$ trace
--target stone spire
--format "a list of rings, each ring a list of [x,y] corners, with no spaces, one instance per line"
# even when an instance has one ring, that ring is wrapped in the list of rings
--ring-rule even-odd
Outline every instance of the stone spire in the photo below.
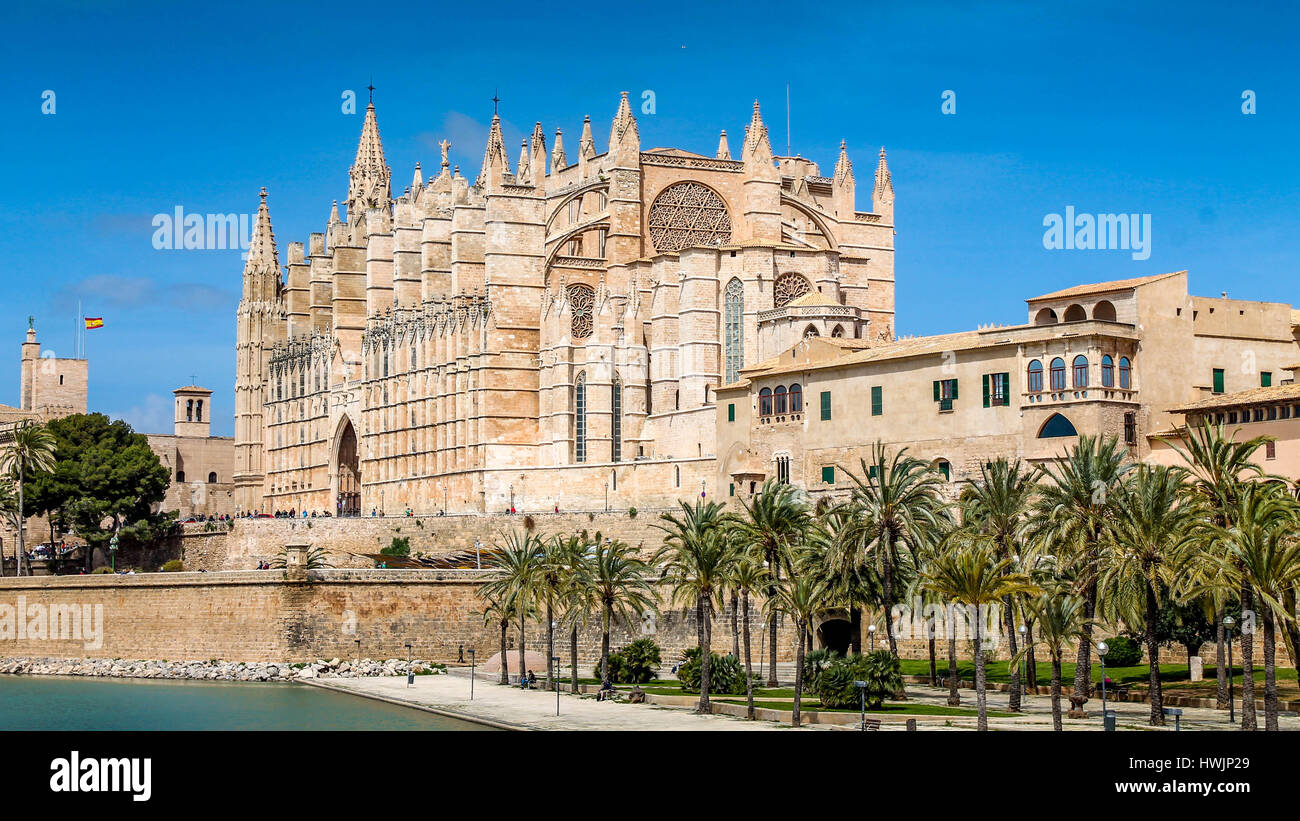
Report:
[[[499,115],[494,113],[491,124],[483,161],[476,185],[481,186],[496,186],[501,184],[505,174],[509,174],[509,166],[502,134]]]
[[[521,139],[521,145],[519,159],[517,164],[516,181],[522,184],[527,182],[531,173],[529,158],[528,143],[527,139]]]
[[[585,116],[582,133],[580,138],[579,149],[579,154],[580,158],[590,159],[596,155],[596,154],[589,116]]]
[[[891,175],[887,164],[885,148],[882,146],[880,151],[873,196],[874,204],[874,211],[886,216],[892,221],[894,197],[894,192]]]
[[[260,192],[260,202],[243,273],[243,294],[245,299],[258,300],[272,300],[279,296],[280,269],[276,244],[267,205],[267,190],[263,187]]]
[[[348,221],[355,224],[370,208],[388,209],[391,205],[391,171],[385,160],[373,102],[367,106],[355,160],[350,170],[347,204]]]
[[[716,156],[717,159],[731,160],[726,130],[721,130]]]
[[[762,119],[759,101],[754,100],[751,122],[746,128],[746,134],[744,152],[744,159],[747,163],[753,158],[763,161],[770,165],[773,157],[768,130]]]
[[[609,152],[623,162],[637,161],[640,148],[639,132],[636,121],[633,115],[628,97],[628,92],[622,91],[620,98],[620,102],[612,124],[609,145]]]
[[[841,140],[840,153],[836,163],[833,178],[833,207],[836,215],[843,218],[851,217],[855,207],[855,182],[852,163],[847,154],[846,142]]]
[[[545,137],[541,122],[537,122],[529,140],[530,159],[529,163],[531,184],[539,186],[543,184],[546,176],[546,163],[547,159]]]
[[[420,164],[418,161],[415,165],[413,179],[411,186],[411,191],[414,193],[418,193],[423,187],[424,183]]]
[[[562,135],[562,129],[556,128],[555,143],[551,156],[552,172],[560,171],[567,167],[567,160],[563,146]]]

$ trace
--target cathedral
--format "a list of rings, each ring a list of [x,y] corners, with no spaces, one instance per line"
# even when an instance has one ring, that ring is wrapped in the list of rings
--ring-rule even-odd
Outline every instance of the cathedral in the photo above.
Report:
[[[446,140],[438,173],[427,178],[416,163],[409,188],[394,199],[373,100],[367,108],[342,210],[336,200],[324,230],[288,246],[287,275],[282,271],[264,189],[245,266],[237,320],[235,502],[240,513],[311,510],[346,515],[619,509],[662,506],[717,493],[716,391],[739,380],[741,370],[813,336],[893,340],[893,190],[883,148],[876,167],[871,211],[857,211],[855,175],[844,142],[830,176],[802,156],[775,156],[757,101],[735,155],[723,130],[713,157],[674,148],[645,148],[626,93],[622,94],[602,153],[586,118],[575,150],[537,124],[511,166],[498,115],[493,116],[481,167],[473,180],[449,165]]]

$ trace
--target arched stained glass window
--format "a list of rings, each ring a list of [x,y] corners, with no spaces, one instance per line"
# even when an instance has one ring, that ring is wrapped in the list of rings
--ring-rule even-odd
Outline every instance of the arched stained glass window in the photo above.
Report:
[[[743,285],[739,279],[733,278],[727,285],[725,291],[725,380],[728,385],[737,381],[739,370],[744,367],[744,336],[743,332],[744,292]]]
[[[585,372],[578,375],[575,385],[574,403],[575,413],[575,461],[581,463],[586,461],[586,434],[587,430],[586,419],[586,379]]]
[[[612,424],[612,438],[611,461],[616,462],[621,461],[622,436],[622,386],[621,381],[616,374],[613,382],[611,396]]]

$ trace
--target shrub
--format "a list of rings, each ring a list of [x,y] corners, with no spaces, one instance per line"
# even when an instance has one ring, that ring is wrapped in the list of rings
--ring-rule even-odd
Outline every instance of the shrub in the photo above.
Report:
[[[628,513],[628,517],[631,519],[635,519],[638,514],[637,508],[633,506],[629,508]]]
[[[93,570],[91,574],[110,574],[114,573],[113,569],[108,566],[102,566]]]
[[[398,537],[394,536],[390,545],[379,552],[383,555],[402,557],[407,557],[410,553],[410,541],[409,537]]]
[[[618,651],[612,651],[608,658],[608,669],[611,682],[618,684],[645,684],[656,678],[656,669],[661,660],[660,649],[651,638],[643,638],[635,641]],[[598,660],[593,667],[593,677],[599,681],[602,677],[601,665]]]
[[[1134,666],[1140,663],[1142,656],[1142,650],[1140,644],[1131,638],[1124,636],[1117,636],[1105,641],[1109,648],[1105,658],[1108,667],[1125,667]]]
[[[738,658],[732,655],[721,656],[710,653],[710,687],[708,691],[712,694],[743,695],[746,691],[744,669]],[[699,692],[701,673],[701,654],[698,647],[692,647],[683,652],[684,659],[678,668],[678,676],[682,689],[691,692]]]
[[[179,572],[184,570],[182,560],[174,559],[166,562],[162,567],[162,572]]]
[[[525,529],[531,532],[536,528],[536,522],[532,515],[525,515],[523,521]]]
[[[806,653],[804,658],[803,673],[804,688],[809,692],[817,692],[819,683],[825,669],[835,661],[840,658],[838,654],[828,649],[817,649]]]
[[[823,706],[830,708],[852,707],[859,705],[860,697],[856,681],[865,681],[866,706],[870,709],[878,709],[886,698],[891,697],[903,687],[901,664],[897,656],[885,649],[862,655],[835,658],[822,673],[816,693]]]

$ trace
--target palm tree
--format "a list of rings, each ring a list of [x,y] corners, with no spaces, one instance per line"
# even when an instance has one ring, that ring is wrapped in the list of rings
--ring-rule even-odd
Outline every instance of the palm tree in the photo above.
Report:
[[[952,532],[946,540],[945,550],[928,565],[923,578],[923,587],[957,602],[974,608],[973,617],[975,624],[973,642],[978,713],[977,726],[980,731],[987,731],[986,671],[982,643],[986,607],[1010,595],[1021,593],[1037,593],[1038,589],[1025,574],[1016,572],[1012,560],[997,558],[997,548],[989,536],[959,529]]]
[[[834,595],[844,601],[850,615],[851,652],[860,654],[862,642],[862,614],[864,606],[883,600],[879,577],[871,560],[867,530],[857,526],[850,505],[842,504],[824,508],[818,518],[821,528],[829,535],[825,547],[824,563],[835,578],[831,583]]]
[[[1059,590],[1052,590],[1025,601],[1026,611],[1031,614],[1038,627],[1038,639],[1047,645],[1052,664],[1051,695],[1053,726],[1054,731],[1062,731],[1061,695],[1062,659],[1066,645],[1085,639],[1085,602],[1081,597]],[[1014,666],[1033,648],[1031,644],[1022,649],[1010,663]]]
[[[635,556],[631,548],[624,542],[609,538],[602,539],[597,532],[589,557],[586,580],[600,609],[602,633],[601,666],[601,679],[607,678],[610,641],[611,622],[615,614],[626,623],[631,623],[642,614],[654,609],[654,591],[649,581],[647,565]]]
[[[525,625],[528,614],[533,607],[536,594],[535,580],[544,550],[541,538],[527,530],[517,530],[504,535],[496,550],[488,559],[488,567],[495,572],[493,579],[483,586],[481,595],[490,599],[494,598],[514,603],[520,636],[518,654],[520,675],[526,675],[526,645]]]
[[[798,573],[793,577],[783,580],[776,588],[774,596],[765,603],[770,608],[777,608],[789,615],[795,623],[796,631],[805,632],[822,607],[824,589],[814,574]],[[792,715],[792,726],[801,727],[801,703],[803,686],[804,644],[801,640],[798,646],[796,656],[794,697]]]
[[[8,474],[14,482],[16,490],[16,501],[18,525],[16,529],[17,538],[16,575],[23,575],[23,570],[26,565],[23,522],[24,518],[24,487],[26,479],[34,473],[54,470],[56,440],[53,434],[43,425],[28,421],[22,421],[12,430],[10,439],[0,451],[0,470]]]
[[[1232,590],[1248,590],[1261,606],[1265,676],[1265,730],[1278,730],[1278,699],[1275,668],[1276,622],[1293,620],[1293,612],[1287,610],[1284,592],[1295,589],[1300,580],[1300,542],[1294,535],[1300,514],[1295,503],[1278,483],[1247,483],[1238,489],[1236,509],[1230,517],[1234,523],[1230,528],[1219,528],[1218,550],[1209,551],[1208,561],[1219,563],[1221,572],[1218,583]],[[1254,643],[1254,636],[1243,632],[1243,699],[1247,682],[1252,682],[1248,697],[1254,702],[1253,659],[1244,649]],[[1253,730],[1245,721],[1245,704],[1243,700],[1243,730]],[[1194,586],[1186,595],[1195,596],[1200,590]]]
[[[750,625],[750,594],[761,589],[765,589],[769,581],[769,570],[757,556],[739,553],[737,559],[731,566],[728,576],[727,583],[731,590],[739,594],[743,637],[743,660],[745,667],[747,707],[746,719],[755,720],[753,689],[753,680]]]
[[[876,441],[871,464],[861,459],[862,477],[845,470],[854,485],[850,502],[853,518],[867,544],[882,582],[882,607],[890,651],[897,654],[897,643],[890,616],[896,593],[904,587],[900,573],[906,550],[908,562],[914,562],[929,535],[939,531],[946,506],[940,498],[942,476],[928,464],[907,455],[907,448],[901,448],[891,458],[882,442]]]
[[[590,567],[594,554],[591,541],[586,531],[559,539],[559,559],[563,566],[565,580],[560,599],[564,612],[561,622],[570,629],[571,678],[570,687],[572,693],[579,693],[578,652],[578,640],[579,630],[588,624],[592,613],[600,608],[591,579]],[[598,531],[594,542],[599,543],[601,538]]]
[[[768,599],[774,594],[774,587],[781,577],[781,564],[784,560],[788,546],[800,543],[811,520],[803,494],[793,486],[770,478],[747,502],[743,500],[744,513],[736,526],[741,538],[761,553],[770,571]],[[768,687],[777,687],[776,659],[777,655],[777,621],[773,612],[769,620],[769,642]]]
[[[725,588],[732,567],[739,558],[734,531],[730,527],[731,520],[721,503],[696,500],[693,506],[681,501],[681,518],[666,512],[660,515],[661,523],[655,525],[666,533],[663,546],[655,555],[653,563],[663,568],[663,579],[670,586],[672,602],[688,601],[696,607],[701,664],[700,699],[697,712],[704,714],[711,713],[709,693],[710,685],[712,622],[713,602]]]
[[[507,636],[510,623],[516,614],[514,601],[507,596],[489,596],[483,614],[485,626],[491,624],[499,627],[500,633],[500,646],[499,655],[501,662],[501,667],[499,683],[506,686],[509,682],[508,661],[508,647]]]
[[[1177,557],[1186,549],[1197,515],[1196,505],[1187,502],[1183,487],[1185,472],[1182,468],[1142,464],[1115,488],[1113,499],[1116,515],[1104,531],[1101,560],[1102,569],[1098,581],[1098,610],[1113,624],[1144,625],[1149,667],[1150,724],[1164,726],[1163,700],[1158,660],[1159,644],[1156,630],[1161,596],[1176,580]]]
[[[1207,417],[1199,426],[1179,428],[1176,440],[1162,440],[1181,456],[1191,473],[1191,489],[1209,505],[1212,525],[1218,528],[1232,527],[1230,516],[1237,508],[1240,489],[1243,483],[1264,475],[1262,468],[1252,460],[1255,452],[1268,441],[1268,437],[1260,436],[1236,442],[1240,428],[1228,435],[1223,424],[1212,424]],[[1210,578],[1196,581],[1212,591],[1216,632],[1216,703],[1221,710],[1227,708],[1229,671],[1225,666],[1225,631],[1223,620],[1229,600],[1243,595],[1246,591],[1229,591]],[[1243,726],[1255,724],[1253,681],[1243,683],[1243,696],[1249,691],[1250,699],[1243,703]],[[1217,572],[1222,566],[1214,562],[1193,564],[1189,569],[1193,572],[1204,571]],[[1288,645],[1294,659],[1300,647],[1300,641],[1294,640]],[[1243,645],[1243,663],[1253,655],[1253,648]],[[1248,607],[1243,598],[1242,607]],[[1212,528],[1205,533],[1213,534]]]
[[[1085,638],[1078,643],[1073,693],[1085,700],[1091,689],[1091,660],[1092,618],[1095,613],[1097,595],[1098,553],[1103,532],[1114,515],[1114,507],[1110,502],[1111,491],[1134,464],[1126,460],[1126,452],[1115,437],[1103,439],[1082,434],[1075,446],[1055,465],[1040,466],[1040,470],[1049,481],[1040,483],[1031,506],[1024,534],[1027,542],[1061,561],[1061,571],[1075,580],[1076,590],[1085,600]]]
[[[540,542],[535,566],[532,575],[532,586],[539,603],[543,603],[547,634],[547,684],[552,687],[560,674],[555,663],[555,605],[565,592],[569,582],[570,564],[566,552],[567,542],[561,537],[555,536]]]
[[[980,480],[967,486],[962,493],[963,524],[988,535],[997,549],[999,558],[1009,558],[1016,562],[1022,554],[1020,542],[1031,497],[1037,488],[1034,475],[1030,470],[1023,470],[1020,460],[1009,461],[1004,457],[1000,457],[980,467]],[[1009,597],[1004,603],[1005,628],[1007,633],[1009,654],[1014,657],[1018,653],[1016,637],[1015,602]],[[1018,665],[1011,665],[1010,675],[1009,707],[1013,712],[1021,709],[1021,683]]]

